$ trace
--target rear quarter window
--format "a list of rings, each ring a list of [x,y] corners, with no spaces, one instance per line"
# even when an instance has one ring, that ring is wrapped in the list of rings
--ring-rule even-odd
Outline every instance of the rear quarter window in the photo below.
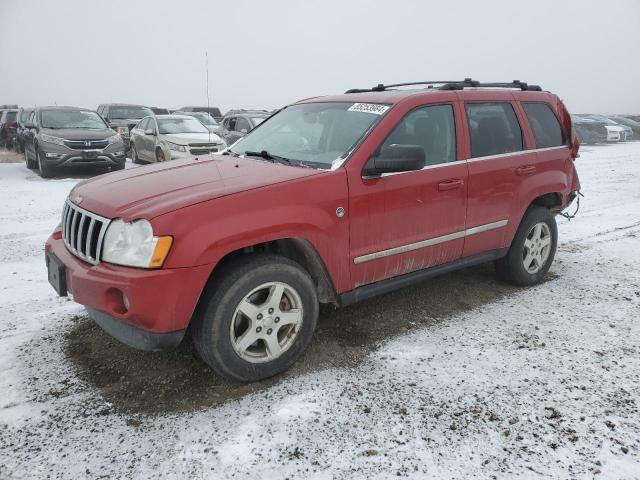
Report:
[[[566,145],[566,137],[555,114],[549,105],[544,103],[523,103],[523,107],[534,135],[537,148],[547,148]]]

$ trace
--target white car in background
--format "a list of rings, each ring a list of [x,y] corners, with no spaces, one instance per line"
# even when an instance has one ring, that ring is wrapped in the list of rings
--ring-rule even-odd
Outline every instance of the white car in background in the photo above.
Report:
[[[625,141],[625,131],[622,127],[614,125],[606,125],[607,133],[607,141],[612,142]]]
[[[195,157],[218,152],[226,148],[226,143],[217,135],[211,132],[199,121],[191,116],[181,115],[157,115],[143,118],[131,131],[130,138],[131,159],[134,163],[149,162],[161,162],[175,159]]]

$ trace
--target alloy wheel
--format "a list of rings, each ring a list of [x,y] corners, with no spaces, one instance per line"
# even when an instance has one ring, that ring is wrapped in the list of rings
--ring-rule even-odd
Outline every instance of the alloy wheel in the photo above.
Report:
[[[259,363],[272,361],[279,357],[293,345],[300,331],[303,320],[303,311],[301,298],[297,291],[289,285],[281,282],[271,282],[260,285],[247,294],[236,308],[233,317],[230,327],[230,339],[235,352],[243,359],[252,363]]]
[[[548,258],[551,250],[552,240],[550,228],[545,222],[539,222],[532,227],[525,239],[523,253],[523,264],[526,271],[530,274],[534,274],[541,270]]]

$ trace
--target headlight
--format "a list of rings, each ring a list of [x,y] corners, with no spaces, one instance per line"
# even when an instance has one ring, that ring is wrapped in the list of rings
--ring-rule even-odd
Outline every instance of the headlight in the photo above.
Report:
[[[41,140],[48,143],[51,143],[63,146],[65,146],[65,139],[44,134],[41,134],[40,137]]]
[[[139,220],[128,223],[118,219],[111,222],[105,234],[102,252],[102,261],[127,266],[145,268],[161,268],[169,252],[172,242],[171,236],[154,237],[151,224],[146,220]]]
[[[118,142],[122,142],[122,137],[118,134],[117,134],[107,138],[107,142],[109,146],[110,145]]]
[[[185,146],[183,145],[181,145],[170,142],[166,141],[168,142],[166,142],[170,150],[182,152],[186,152],[187,150]]]

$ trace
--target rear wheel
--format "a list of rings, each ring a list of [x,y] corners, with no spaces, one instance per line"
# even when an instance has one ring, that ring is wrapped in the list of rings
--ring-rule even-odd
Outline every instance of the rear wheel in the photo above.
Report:
[[[532,285],[540,282],[548,271],[554,258],[557,245],[557,227],[554,215],[546,208],[535,206],[528,210],[522,221],[506,256],[496,262],[496,268],[501,277],[511,283],[522,286]]]
[[[299,358],[311,341],[317,322],[319,307],[316,291],[312,279],[302,267],[287,258],[276,255],[258,255],[244,258],[225,267],[217,279],[206,291],[193,324],[193,338],[195,346],[203,360],[218,374],[237,381],[246,382],[261,380],[285,371]]]
[[[35,149],[36,155],[36,161],[41,178],[51,178],[53,175],[53,168],[46,163],[42,160],[42,156],[37,146]]]

